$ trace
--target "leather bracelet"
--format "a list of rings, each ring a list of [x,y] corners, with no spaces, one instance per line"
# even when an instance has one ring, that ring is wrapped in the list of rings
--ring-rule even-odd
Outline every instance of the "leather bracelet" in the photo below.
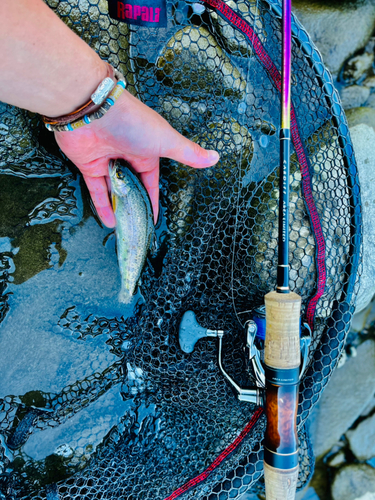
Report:
[[[51,117],[43,116],[42,119],[45,124],[56,125],[63,125],[79,119],[88,114],[90,114],[99,108],[107,96],[114,87],[117,79],[115,77],[116,72],[112,66],[107,63],[107,74],[104,80],[99,85],[92,95],[88,102],[76,110],[66,115],[55,117]]]
[[[126,88],[126,84],[125,79],[121,73],[115,70],[115,76],[118,81],[115,87],[110,93],[101,106],[90,114],[86,114],[81,118],[72,120],[68,123],[60,124],[62,123],[55,124],[45,123],[46,128],[50,131],[72,131],[85,125],[88,124],[97,119],[99,119],[114,105],[116,101],[120,96]]]

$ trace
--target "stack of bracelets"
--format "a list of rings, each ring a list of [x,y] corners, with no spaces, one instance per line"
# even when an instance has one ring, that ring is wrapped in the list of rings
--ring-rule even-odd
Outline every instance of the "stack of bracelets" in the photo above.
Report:
[[[54,118],[43,116],[43,120],[48,131],[72,131],[102,117],[115,103],[126,88],[126,84],[124,76],[118,71],[108,64],[107,76],[99,85],[92,95],[90,100],[83,106],[77,110],[69,114],[59,117]]]

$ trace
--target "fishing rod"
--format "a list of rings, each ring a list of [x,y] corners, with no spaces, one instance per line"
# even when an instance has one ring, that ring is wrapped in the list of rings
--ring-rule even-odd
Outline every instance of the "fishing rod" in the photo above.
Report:
[[[289,289],[289,188],[290,166],[290,148],[291,134],[290,130],[291,86],[291,0],[282,0],[282,74],[281,107],[279,199],[279,222],[277,284],[276,289],[265,296],[266,328],[264,354],[265,388],[265,408],[267,419],[264,446],[264,474],[267,500],[294,500],[298,475],[298,438],[296,425],[301,358],[300,343],[300,319],[301,297]]]
[[[307,324],[303,325],[303,336],[300,321],[301,297],[289,289],[289,198],[290,152],[291,133],[290,128],[291,94],[291,0],[282,0],[282,69],[280,147],[278,261],[276,290],[268,293],[264,298],[265,306],[255,309],[253,319],[246,322],[246,347],[255,378],[255,387],[245,388],[240,387],[225,370],[223,364],[223,343],[224,331],[204,328],[198,324],[193,311],[185,311],[179,327],[179,341],[181,349],[186,353],[193,352],[196,342],[203,338],[214,337],[218,339],[218,362],[220,370],[236,391],[239,400],[264,407],[267,418],[264,445],[264,471],[267,500],[294,500],[298,476],[298,439],[296,422],[298,403],[299,382],[306,369],[311,338],[311,331]],[[261,356],[259,338],[264,338],[264,360]]]

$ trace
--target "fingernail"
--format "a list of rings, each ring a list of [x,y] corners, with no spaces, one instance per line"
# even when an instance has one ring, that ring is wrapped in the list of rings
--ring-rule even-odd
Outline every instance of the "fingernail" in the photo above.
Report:
[[[217,162],[219,161],[220,157],[220,156],[216,151],[212,150],[208,151],[208,160],[216,163]]]

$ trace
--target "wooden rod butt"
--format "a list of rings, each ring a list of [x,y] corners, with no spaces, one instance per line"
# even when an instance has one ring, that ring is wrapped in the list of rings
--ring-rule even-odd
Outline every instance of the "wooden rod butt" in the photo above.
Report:
[[[266,500],[294,500],[296,491],[298,476],[298,466],[293,469],[287,470],[282,470],[274,468],[265,463],[264,464],[264,473],[266,493]]]

